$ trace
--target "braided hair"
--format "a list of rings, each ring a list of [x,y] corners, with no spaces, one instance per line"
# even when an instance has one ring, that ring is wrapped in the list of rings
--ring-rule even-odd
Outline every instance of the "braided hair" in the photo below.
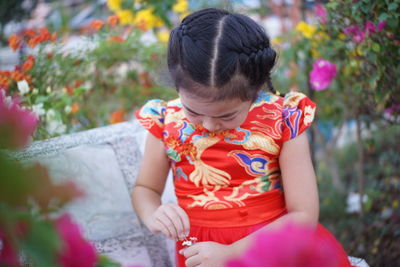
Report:
[[[168,47],[168,68],[178,91],[182,89],[197,96],[217,101],[226,99],[239,98],[244,101],[255,100],[259,91],[266,86],[274,93],[276,93],[271,82],[270,74],[276,60],[276,52],[270,47],[270,41],[263,28],[247,16],[226,11],[222,9],[208,8],[193,13],[183,19],[182,23],[171,32]]]

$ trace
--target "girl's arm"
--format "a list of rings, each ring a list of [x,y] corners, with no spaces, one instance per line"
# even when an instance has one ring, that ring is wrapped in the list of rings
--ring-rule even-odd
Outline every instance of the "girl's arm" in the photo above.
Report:
[[[316,227],[319,215],[319,201],[317,184],[314,170],[311,159],[308,140],[306,132],[303,132],[302,134],[284,143],[279,157],[279,161],[282,177],[286,205],[288,213],[262,228],[257,231],[268,231],[279,228],[286,223],[291,222],[298,224],[306,224],[310,226]],[[239,253],[244,250],[254,234],[252,234],[232,244],[232,248]]]
[[[172,239],[183,239],[189,231],[189,220],[187,215],[177,204],[166,204],[162,205],[161,200],[161,196],[164,189],[169,169],[169,161],[165,153],[162,142],[151,134],[148,134],[146,142],[145,149],[141,165],[135,185],[132,192],[132,204],[138,216],[147,227],[151,231],[155,233],[159,232],[163,233]]]

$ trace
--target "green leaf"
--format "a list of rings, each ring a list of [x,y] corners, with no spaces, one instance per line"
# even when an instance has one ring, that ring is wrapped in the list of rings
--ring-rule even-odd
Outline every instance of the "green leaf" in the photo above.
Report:
[[[50,222],[36,220],[31,223],[30,231],[27,234],[26,238],[23,240],[22,247],[28,258],[34,262],[34,266],[48,267],[52,267],[57,266],[55,256],[58,249],[60,248],[61,244],[57,234],[53,226]]]
[[[117,263],[114,262],[107,257],[103,255],[100,255],[99,260],[99,261],[96,265],[96,267],[120,267],[121,265]]]
[[[379,20],[379,21],[383,21],[387,20],[387,18],[391,17],[386,13],[382,13],[381,15],[380,13]]]
[[[373,43],[372,48],[372,50],[376,52],[380,52],[381,49],[379,44],[377,43]]]
[[[396,3],[391,3],[390,5],[389,3],[388,9],[389,11],[396,10],[398,6],[398,4]]]

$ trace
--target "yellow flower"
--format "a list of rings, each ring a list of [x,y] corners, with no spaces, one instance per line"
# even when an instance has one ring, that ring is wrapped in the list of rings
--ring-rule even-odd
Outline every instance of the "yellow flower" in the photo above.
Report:
[[[273,39],[272,38],[271,45],[274,46],[275,46],[279,44],[283,41],[282,37],[278,37],[280,36],[276,37]]]
[[[158,38],[161,42],[166,43],[168,42],[169,38],[169,32],[165,31],[161,31],[163,32],[158,32],[157,35]]]
[[[181,20],[182,20],[191,13],[190,11],[186,11],[182,13],[181,12],[179,16]]]
[[[123,10],[116,13],[119,19],[121,25],[125,25],[134,23],[135,19],[133,13],[129,10]]]
[[[317,59],[321,57],[321,55],[318,50],[317,50],[313,48],[311,50],[311,54],[314,59]]]
[[[174,12],[179,13],[183,13],[187,11],[188,9],[188,4],[187,0],[177,0],[177,1],[173,6],[172,8]]]
[[[338,35],[338,38],[341,40],[345,40],[346,36],[345,34],[341,33]]]
[[[117,12],[121,11],[121,4],[122,0],[107,0],[107,5],[109,9],[115,12]]]
[[[153,14],[153,8],[147,8],[149,9],[145,9],[138,11],[134,20],[134,24],[139,26],[140,27],[144,30],[162,26],[164,24],[161,18]]]
[[[296,28],[295,28],[297,32],[301,33],[303,36],[309,39],[311,39],[314,34],[316,30],[314,26],[308,24],[303,21],[301,21],[301,22],[297,24]]]

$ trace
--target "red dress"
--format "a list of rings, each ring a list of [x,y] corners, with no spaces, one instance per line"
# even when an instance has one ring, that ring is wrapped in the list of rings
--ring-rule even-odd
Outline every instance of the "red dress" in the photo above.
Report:
[[[191,228],[189,237],[197,237],[199,241],[213,241],[225,244],[233,243],[268,223],[284,215],[286,211],[278,159],[283,142],[296,137],[308,128],[313,120],[316,106],[312,101],[303,94],[296,92],[290,92],[284,98],[262,91],[252,105],[246,119],[240,127],[220,132],[210,132],[200,126],[190,123],[186,117],[179,99],[168,102],[160,100],[150,100],[135,114],[141,124],[164,143],[166,153],[170,159],[174,180],[175,191],[179,204],[189,215]],[[343,249],[341,266],[350,266]],[[178,255],[178,266],[184,266],[185,257]],[[330,235],[323,227],[319,226],[317,231]],[[182,248],[181,242],[177,242],[177,251]]]

